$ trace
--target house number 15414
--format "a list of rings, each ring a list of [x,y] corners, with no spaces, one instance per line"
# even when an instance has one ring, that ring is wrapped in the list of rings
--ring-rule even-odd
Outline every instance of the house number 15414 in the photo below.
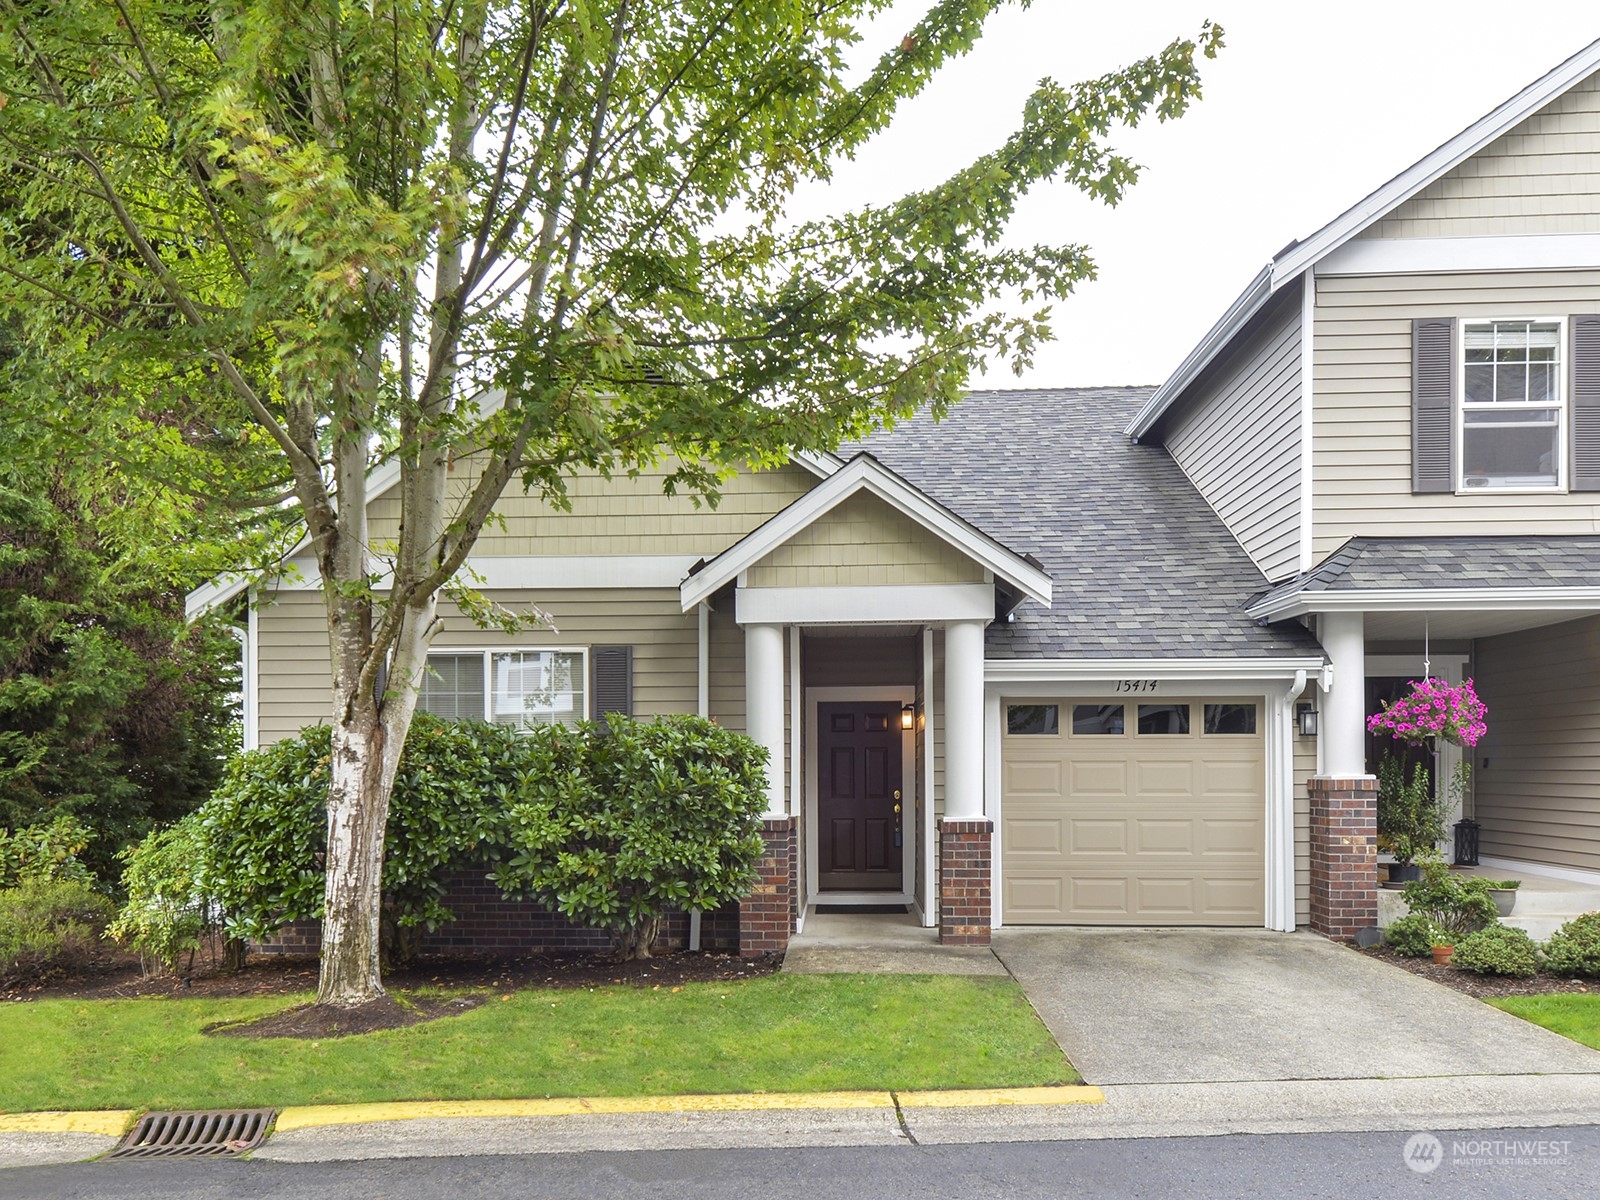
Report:
[[[1154,693],[1157,689],[1157,679],[1122,679],[1116,681],[1115,691],[1122,693]]]

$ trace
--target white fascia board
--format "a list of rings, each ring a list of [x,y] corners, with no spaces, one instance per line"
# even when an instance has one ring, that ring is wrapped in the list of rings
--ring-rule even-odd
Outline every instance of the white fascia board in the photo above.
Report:
[[[635,556],[501,556],[469,558],[460,580],[482,590],[528,590],[545,591],[587,588],[678,589],[697,557],[690,555],[639,555]],[[299,571],[297,575],[279,580],[272,590],[318,590],[322,583],[314,560],[290,561]],[[386,571],[375,587],[381,592],[391,585]]]
[[[791,459],[797,464],[809,470],[820,479],[830,478],[844,466],[844,461],[833,453],[801,450],[794,453]]]
[[[1102,682],[1133,679],[1207,682],[1214,681],[1293,680],[1299,671],[1320,671],[1326,661],[1320,655],[1281,658],[1237,659],[1210,658],[1200,659],[988,659],[985,664],[985,679],[988,684],[1024,684]]]
[[[1273,270],[1271,264],[1264,267],[1161,387],[1147,400],[1124,431],[1127,437],[1136,439],[1142,437],[1232,340],[1242,327],[1262,309],[1274,293]]]
[[[740,625],[759,624],[820,625],[833,624],[925,624],[967,620],[992,621],[995,613],[995,594],[991,584],[961,584],[953,585],[911,585],[749,588],[740,586],[735,593],[735,619]]]
[[[1048,607],[1051,602],[1051,581],[1048,575],[973,526],[941,506],[868,455],[859,454],[828,479],[772,517],[682,583],[681,600],[684,612],[701,602],[858,491],[866,490],[953,546],[996,575],[1014,584],[1026,595]]]
[[[1600,65],[1600,42],[1596,40],[1387,183],[1274,261],[1272,272],[1273,287],[1277,287],[1320,260],[1594,72]]]
[[[1247,615],[1259,621],[1276,621],[1313,613],[1346,612],[1559,612],[1600,610],[1600,587],[1545,587],[1499,588],[1487,587],[1454,589],[1386,589],[1321,591],[1293,594],[1276,601],[1263,601],[1246,609]]]
[[[1360,276],[1411,273],[1483,272],[1591,268],[1600,267],[1600,234],[1558,234],[1548,235],[1376,239],[1350,240],[1314,265],[1318,276]]]

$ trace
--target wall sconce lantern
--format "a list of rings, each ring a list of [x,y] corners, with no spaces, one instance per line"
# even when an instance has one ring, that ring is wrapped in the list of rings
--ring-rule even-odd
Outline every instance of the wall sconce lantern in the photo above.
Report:
[[[1309,702],[1297,705],[1296,712],[1298,731],[1302,737],[1316,737],[1318,733],[1318,712]]]
[[[902,706],[900,713],[900,726],[902,730],[911,730],[915,728],[915,706],[909,703]]]

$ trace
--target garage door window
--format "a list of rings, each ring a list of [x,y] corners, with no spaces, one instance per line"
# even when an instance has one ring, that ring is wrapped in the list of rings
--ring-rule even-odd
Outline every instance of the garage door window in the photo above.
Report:
[[[1187,735],[1190,731],[1190,710],[1188,704],[1140,704],[1138,708],[1138,721],[1137,730],[1140,735]]]
[[[1053,704],[1027,704],[1023,705],[1009,705],[1007,709],[1007,730],[1010,735],[1017,736],[1057,735],[1059,731],[1059,707]]]
[[[1257,731],[1256,718],[1256,706],[1252,704],[1219,703],[1204,705],[1204,734],[1209,735],[1255,735]]]
[[[1074,735],[1124,735],[1124,705],[1076,705],[1073,709],[1073,726],[1072,731]]]

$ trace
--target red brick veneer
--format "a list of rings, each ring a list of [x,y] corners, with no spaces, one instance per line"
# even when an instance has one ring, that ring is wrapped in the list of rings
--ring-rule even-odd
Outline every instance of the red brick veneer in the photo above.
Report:
[[[756,865],[757,879],[754,891],[739,904],[739,951],[742,957],[758,957],[765,954],[785,952],[795,926],[797,896],[798,839],[796,819],[792,817],[764,819],[761,829],[766,848]]]
[[[939,824],[939,941],[943,944],[988,945],[991,939],[992,821],[983,819],[944,819]]]
[[[1351,940],[1360,929],[1377,925],[1376,803],[1377,781],[1371,776],[1345,778],[1316,777],[1308,781],[1310,805],[1310,930],[1336,940]]]

